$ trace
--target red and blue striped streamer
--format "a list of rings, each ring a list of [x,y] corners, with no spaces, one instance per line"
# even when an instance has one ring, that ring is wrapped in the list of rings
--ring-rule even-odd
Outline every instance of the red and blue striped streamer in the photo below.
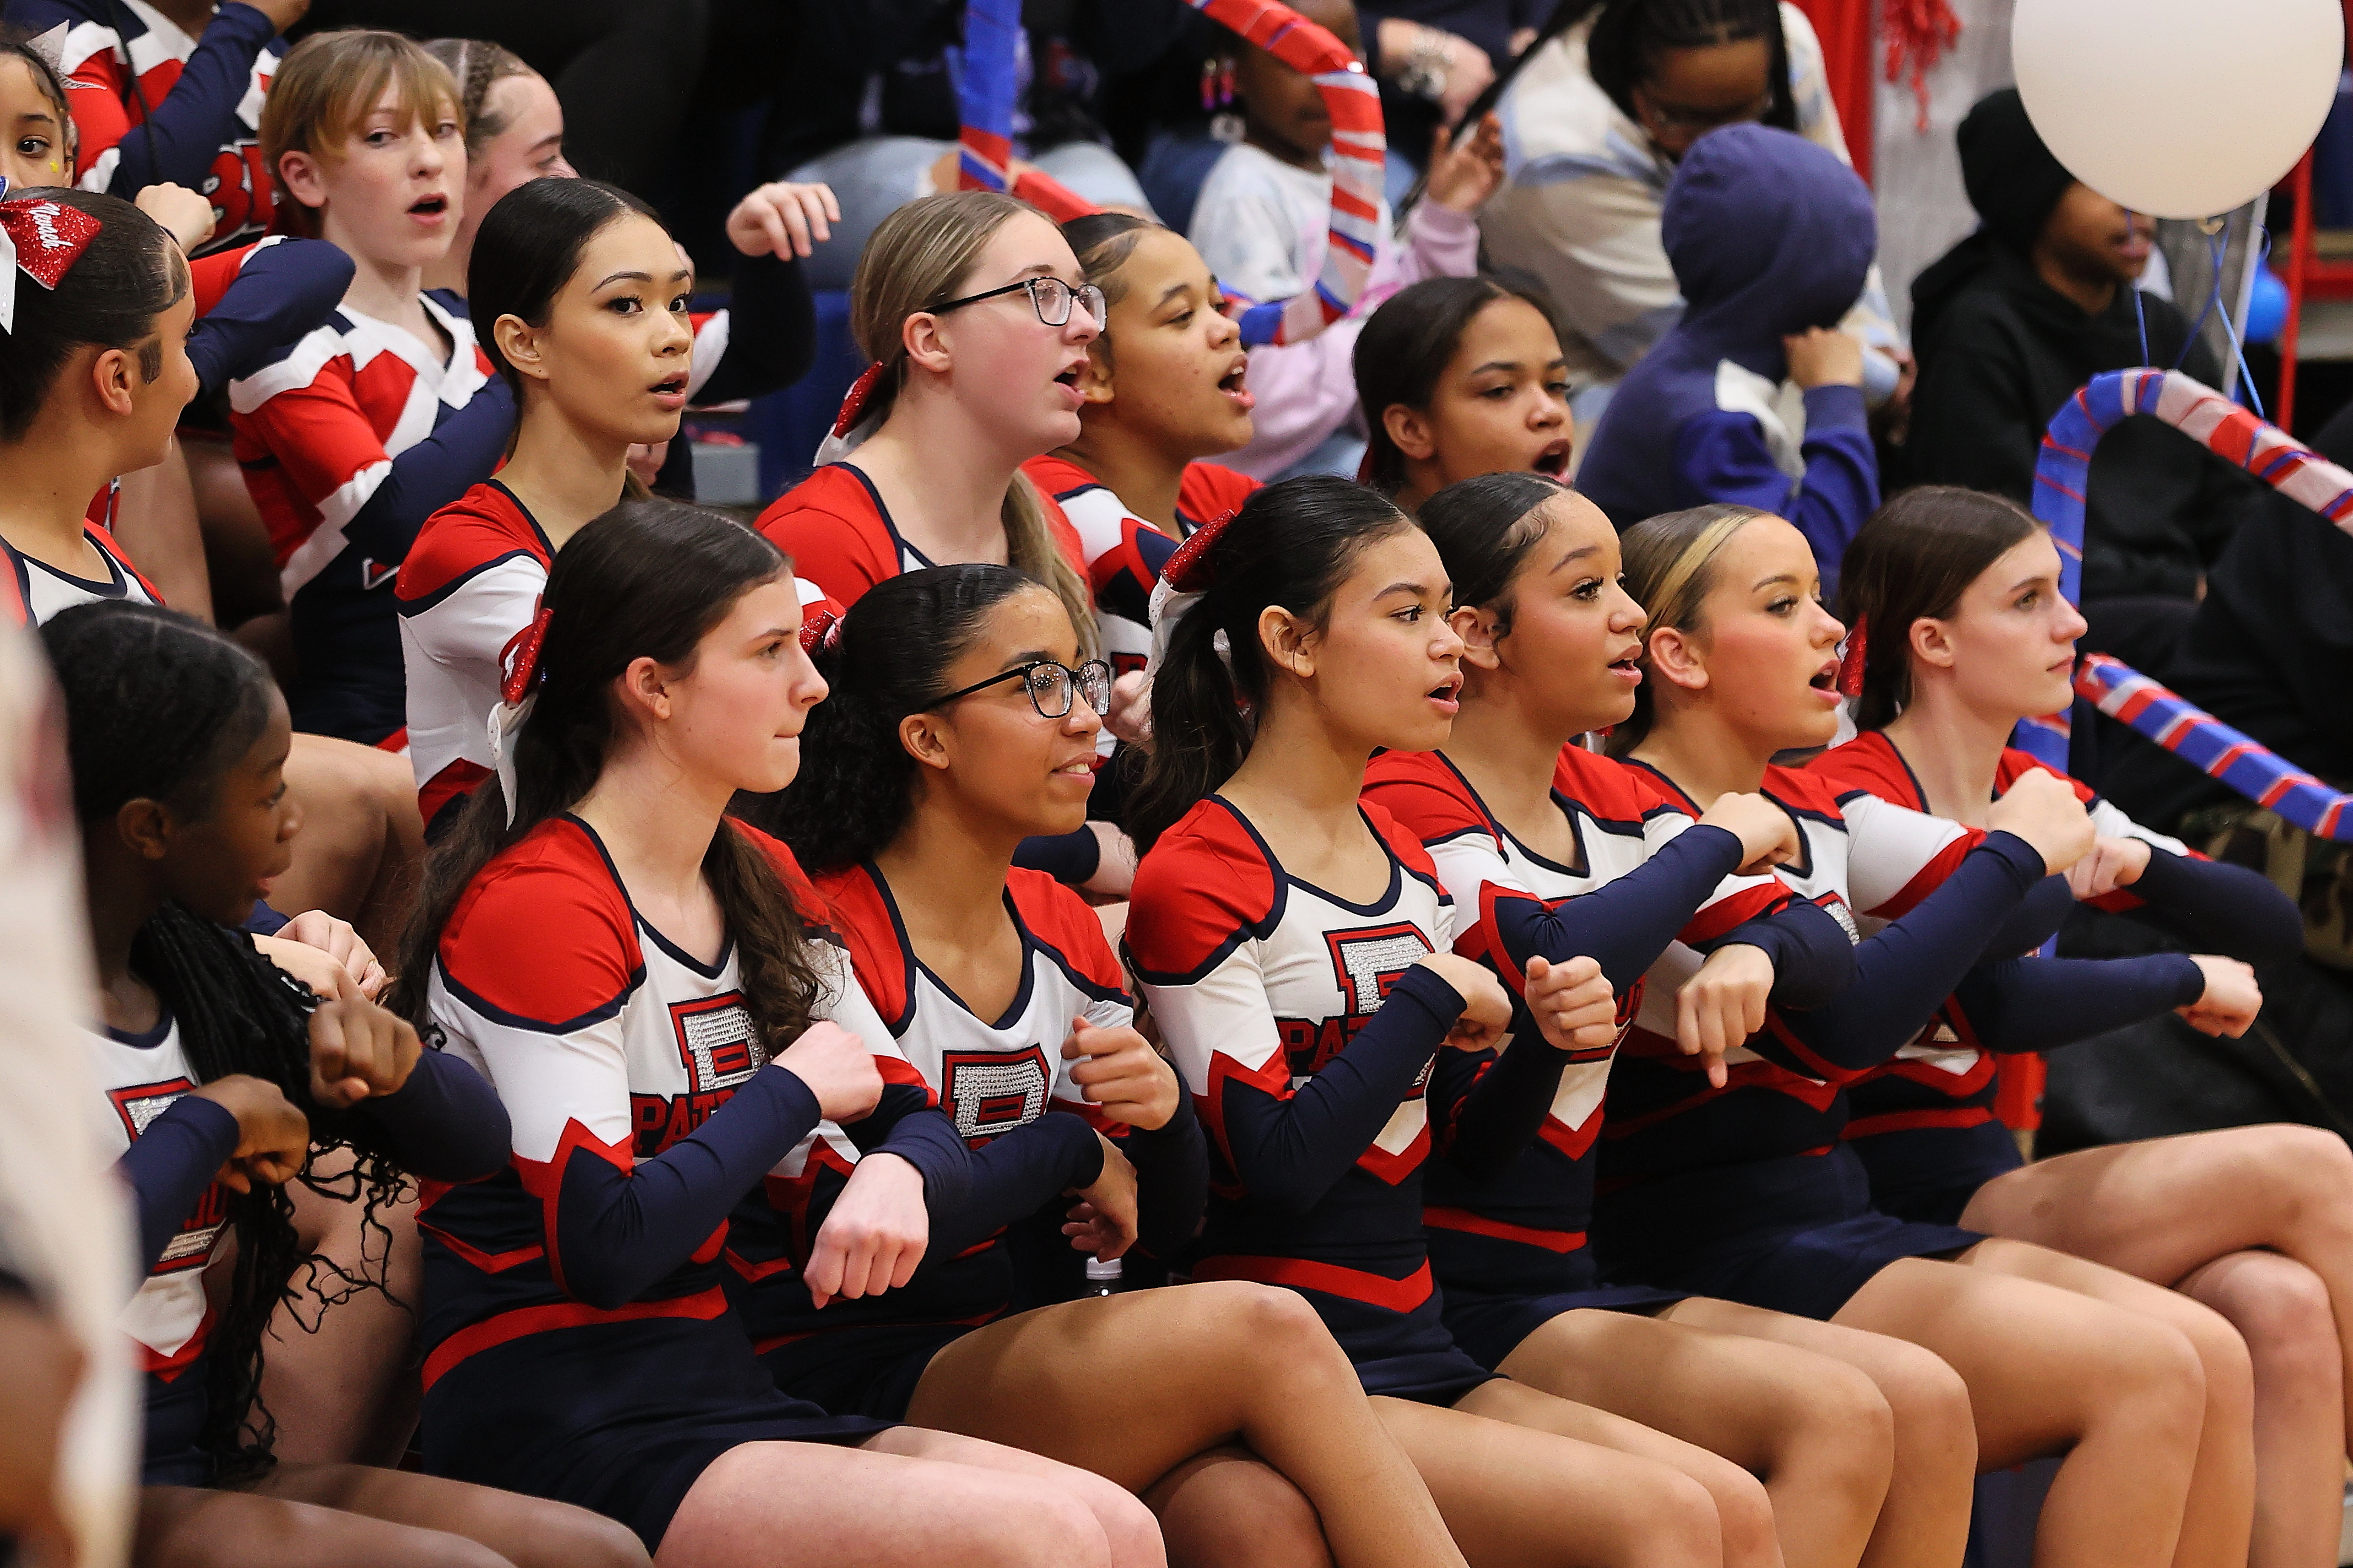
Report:
[[[2062,591],[2078,602],[2090,456],[2100,437],[2123,418],[2137,414],[2155,416],[2345,530],[2353,533],[2353,476],[2214,390],[2179,372],[2142,368],[2103,374],[2072,397],[2051,421],[2037,464],[2033,510],[2049,527],[2062,558]],[[2353,839],[2353,821],[2343,809],[2348,799],[2261,745],[2113,658],[2091,654],[2079,666],[2075,689],[2095,705],[2250,798],[2319,837]],[[2069,726],[2064,713],[2021,722],[2014,743],[2061,772],[2066,769]]]

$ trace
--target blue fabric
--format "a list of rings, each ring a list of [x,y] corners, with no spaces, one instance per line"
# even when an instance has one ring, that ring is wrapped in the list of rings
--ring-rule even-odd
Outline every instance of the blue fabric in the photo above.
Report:
[[[1858,176],[1827,150],[1794,133],[1749,123],[1719,129],[1699,139],[1679,166],[1662,209],[1662,241],[1688,306],[1680,321],[1625,377],[1586,449],[1577,484],[1623,529],[1651,515],[1712,500],[1836,513],[1849,538],[1876,501],[1876,479],[1858,390],[1823,399],[1809,395],[1808,476],[1798,483],[1763,461],[1781,488],[1777,498],[1757,484],[1763,437],[1752,416],[1726,416],[1716,398],[1717,367],[1726,360],[1778,384],[1788,374],[1783,337],[1838,322],[1861,293],[1878,243],[1870,192]],[[1702,419],[1722,426],[1686,429]],[[1740,491],[1717,494],[1714,483]]]
[[[355,273],[354,262],[340,248],[322,240],[287,238],[259,249],[247,260],[214,307],[190,327],[185,348],[204,393],[217,392],[233,380],[253,374],[274,357],[274,352],[301,338],[334,315]]]
[[[241,1129],[234,1114],[215,1101],[186,1093],[154,1119],[117,1161],[116,1169],[132,1188],[137,1210],[142,1271],[152,1270],[203,1197],[219,1170],[237,1151]]]

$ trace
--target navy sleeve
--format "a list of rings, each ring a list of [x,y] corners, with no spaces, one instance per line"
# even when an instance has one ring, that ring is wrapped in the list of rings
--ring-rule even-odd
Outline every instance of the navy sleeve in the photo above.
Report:
[[[863,1154],[890,1153],[905,1160],[923,1175],[925,1207],[934,1214],[958,1210],[968,1201],[973,1179],[974,1155],[944,1112],[928,1103],[929,1095],[920,1087],[886,1081],[883,1096],[875,1111],[842,1130]]]
[[[269,906],[264,900],[257,900],[241,929],[252,935],[274,936],[290,922],[290,918]]]
[[[1427,965],[1408,968],[1370,1020],[1312,1079],[1281,1099],[1234,1076],[1221,1084],[1224,1146],[1237,1174],[1254,1197],[1294,1216],[1311,1211],[1372,1144],[1439,1049],[1465,1006],[1463,998]]]
[[[1137,1172],[1139,1210],[1137,1245],[1157,1258],[1172,1258],[1195,1235],[1206,1208],[1208,1179],[1208,1142],[1187,1095],[1179,1089],[1176,1114],[1159,1130],[1131,1129],[1116,1141]]]
[[[393,1094],[361,1101],[352,1110],[372,1120],[392,1138],[394,1156],[405,1170],[427,1180],[456,1184],[482,1180],[507,1167],[512,1133],[508,1114],[494,1089],[465,1061],[435,1049],[422,1053],[402,1088]]]
[[[2073,891],[2063,876],[2047,876],[1999,923],[1980,952],[1987,961],[2014,958],[2038,950],[2059,932],[2075,904]]]
[[[261,368],[279,349],[322,325],[337,310],[355,272],[353,259],[336,246],[321,240],[291,238],[263,246],[248,257],[221,297],[191,328],[185,346],[204,392],[211,393]]]
[[[455,500],[491,475],[504,456],[516,416],[512,395],[503,379],[492,377],[430,435],[391,459],[391,468],[346,527],[346,537],[381,561],[403,560],[426,520],[435,511]]]
[[[2187,954],[2162,953],[2140,957],[2089,960],[2011,958],[1973,968],[1957,986],[1954,999],[1978,1044],[1997,1053],[2046,1051],[2194,1003],[2204,993],[2204,974]]]
[[[1430,1121],[1447,1163],[1475,1182],[1499,1176],[1535,1137],[1556,1093],[1561,1073],[1574,1057],[1546,1042],[1529,1018],[1524,1005],[1514,1001],[1514,1037],[1501,1055],[1471,1056],[1460,1051],[1444,1052],[1433,1071],[1428,1093]]]
[[[219,6],[168,93],[144,123],[132,126],[118,142],[118,163],[108,185],[109,193],[129,200],[148,185],[171,182],[204,193],[220,150],[238,142],[242,127],[237,112],[250,87],[255,60],[277,32],[269,18],[255,7],[230,0]]]
[[[186,1093],[154,1119],[118,1160],[116,1169],[132,1184],[137,1206],[142,1274],[154,1268],[223,1165],[236,1153],[240,1135],[237,1118],[218,1102]]]
[[[2010,833],[1995,831],[1970,850],[1949,878],[1908,913],[1855,947],[1855,981],[1828,1003],[1810,1010],[1774,1008],[1766,1029],[1748,1040],[1749,1047],[1793,1070],[1831,1082],[1843,1082],[1891,1058],[1917,1034],[1983,952],[1987,935],[2046,873],[2040,853]]]
[[[1696,503],[1725,502],[1747,505],[1785,517],[1806,536],[1826,579],[1833,576],[1846,546],[1878,504],[1880,485],[1862,390],[1852,386],[1821,386],[1804,393],[1808,428],[1799,448],[1806,470],[1794,480],[1777,465],[1755,416],[1721,409],[1692,417],[1677,430],[1675,447],[1677,478],[1683,493]]]
[[[1631,872],[1594,890],[1555,902],[1518,897],[1494,900],[1495,933],[1516,968],[1538,955],[1556,963],[1581,953],[1595,958],[1615,991],[1622,993],[1641,977],[1741,860],[1741,840],[1726,829],[1697,825],[1676,836]]]
[[[2182,936],[2201,951],[2219,952],[2255,964],[2277,963],[2304,952],[2303,917],[2293,900],[2261,873],[2232,864],[2177,855],[2152,845],[2147,867],[2138,879],[2122,891],[2138,897],[2167,929]]]
[[[951,1212],[928,1204],[933,1218],[930,1257],[952,1258],[1036,1210],[1058,1194],[1092,1184],[1103,1172],[1103,1142],[1084,1118],[1064,1111],[1050,1111],[987,1143],[974,1153],[971,1183],[964,1204]]]
[[[798,382],[815,358],[815,307],[806,275],[797,258],[770,256],[736,258],[730,297],[727,344],[717,366],[697,395],[697,403],[711,404],[759,396]]]
[[[1774,982],[1768,996],[1774,1005],[1794,1008],[1818,1008],[1847,988],[1853,981],[1856,967],[1855,946],[1842,925],[1820,905],[1795,898],[1778,910],[1749,920],[1706,947],[1711,952],[1731,944],[1753,945],[1764,952],[1774,966]]]
[[[628,1303],[688,1259],[727,1219],[730,1210],[822,1120],[817,1098],[796,1074],[774,1062],[760,1069],[689,1137],[624,1172],[594,1150],[575,1147],[560,1168],[548,1242],[551,1266],[567,1294],[594,1307],[611,1310]]]
[[[1101,841],[1091,827],[1083,827],[1071,834],[1024,838],[1017,847],[1012,864],[1025,868],[1043,871],[1066,886],[1078,887],[1094,876],[1101,863]]]

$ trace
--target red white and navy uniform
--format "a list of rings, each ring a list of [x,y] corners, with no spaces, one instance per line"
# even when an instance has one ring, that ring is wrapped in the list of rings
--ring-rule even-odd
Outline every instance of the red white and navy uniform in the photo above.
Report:
[[[490,479],[428,518],[401,567],[395,589],[399,616],[408,748],[418,784],[420,809],[429,832],[441,813],[490,774],[487,717],[501,700],[501,655],[508,642],[532,620],[545,587],[554,549],[526,507],[500,481]],[[796,582],[804,610],[824,604],[811,584]]]
[[[871,480],[855,465],[844,461],[821,468],[770,504],[758,517],[755,527],[793,559],[795,572],[847,608],[869,589],[890,577],[937,564],[904,540]],[[1054,540],[1076,570],[1084,571],[1084,557],[1076,533],[1057,504],[1040,493]]]
[[[1261,481],[1208,462],[1188,463],[1180,479],[1176,508],[1177,534],[1174,539],[1152,523],[1134,515],[1116,494],[1077,463],[1049,454],[1025,462],[1023,471],[1060,507],[1075,531],[1095,606],[1100,644],[1116,676],[1145,668],[1152,645],[1148,602],[1163,568],[1178,543],[1204,524],[1238,510]]]
[[[2045,1049],[2139,1020],[2200,995],[2204,979],[2186,956],[2169,953],[2094,962],[2051,960],[2029,973],[2039,984],[2040,1003],[2010,1013],[2033,1027],[2002,1026],[1955,998],[1924,1034],[1850,1087],[1853,1112],[1844,1134],[1870,1174],[1874,1205],[1903,1217],[1956,1221],[1979,1186],[2021,1163],[2015,1142],[1993,1112],[1998,1054]],[[2302,949],[2301,920],[2291,900],[2253,870],[2212,862],[2174,839],[2140,826],[2079,781],[2069,779],[2102,837],[2138,838],[2151,846],[2148,867],[2135,883],[2094,901],[2114,913],[2144,910],[2200,948],[2262,963],[2281,961]],[[1926,813],[1926,795],[1915,773],[1883,731],[1871,731],[1815,759],[1809,768],[1833,784],[1845,809],[1863,795]],[[1996,769],[1996,799],[2029,770],[2052,771],[2023,752],[2006,748]],[[2069,904],[2055,900],[2054,918],[2026,935],[2031,947],[2064,916]]]
[[[820,875],[816,885],[853,959],[855,973],[903,1060],[974,1152],[970,1194],[958,1205],[927,1191],[934,1241],[906,1287],[814,1310],[799,1274],[816,1236],[860,1156],[848,1140],[829,1133],[798,1169],[776,1173],[737,1215],[729,1253],[731,1290],[778,1386],[832,1409],[894,1419],[902,1415],[930,1359],[944,1344],[1013,1310],[1018,1299],[1051,1298],[1017,1274],[1005,1228],[1051,1205],[1057,1244],[1065,1190],[1092,1183],[1103,1164],[1098,1130],[1120,1140],[1138,1170],[1139,1244],[1164,1258],[1192,1237],[1206,1194],[1206,1152],[1189,1109],[1149,1133],[1106,1121],[1071,1079],[1060,1048],[1077,1017],[1104,1029],[1128,1026],[1134,1009],[1097,915],[1077,894],[1040,872],[1011,868],[1003,900],[1020,939],[1023,972],[1014,1000],[996,1019],[979,1017],[913,953],[892,889],[872,862]]]
[[[65,80],[77,137],[75,184],[130,199],[151,184],[176,183],[208,197],[216,225],[204,249],[219,250],[251,242],[269,230],[274,213],[274,187],[258,144],[263,97],[285,48],[268,16],[236,0],[220,5],[199,37],[192,37],[146,0],[10,0],[5,17],[49,51]]]
[[[334,314],[354,275],[354,263],[341,248],[324,241],[276,236],[236,248],[206,252],[190,264],[195,314],[185,346],[203,392],[214,392],[259,369],[279,350],[322,325]]]
[[[1826,1320],[1886,1264],[1901,1257],[1953,1254],[1979,1238],[1952,1226],[1906,1223],[1872,1211],[1862,1165],[1841,1141],[1847,1113],[1845,1085],[1915,1037],[1957,989],[1996,1006],[2008,970],[1971,968],[2045,874],[2040,855],[2010,833],[1981,834],[1862,796],[1844,814],[1827,782],[1811,773],[1769,767],[1762,792],[1790,815],[1800,834],[1801,860],[1778,868],[1778,879],[1852,927],[1860,914],[1892,922],[1857,944],[1853,983],[1817,1007],[1771,1006],[1766,1028],[1726,1054],[1727,1087],[1712,1089],[1697,1058],[1681,1057],[1671,1034],[1636,1024],[1620,1052],[1605,1116],[1594,1237],[1605,1279],[1630,1279]],[[1648,976],[1651,990],[1671,995],[1691,970],[1671,949]],[[1699,810],[1665,775],[1645,770],[1691,816]]]
[[[1774,958],[1777,1000],[1824,1000],[1852,977],[1852,946],[1838,922],[1767,876],[1739,877],[1740,841],[1723,828],[1699,827],[1643,773],[1572,745],[1559,755],[1550,793],[1577,845],[1573,865],[1553,861],[1515,838],[1441,752],[1385,752],[1373,759],[1364,793],[1422,841],[1461,915],[1454,951],[1492,966],[1516,995],[1530,958],[1595,957],[1619,994],[1621,1023],[1671,1037],[1675,1030],[1672,987],[1645,988],[1644,973],[1672,949],[1683,967],[1725,942],[1756,944]],[[1613,1043],[1569,1056],[1535,1141],[1482,1178],[1473,1175],[1483,1130],[1457,1121],[1435,1133],[1448,1158],[1432,1164],[1424,1215],[1430,1251],[1455,1340],[1485,1365],[1497,1366],[1531,1331],[1559,1314],[1584,1307],[1656,1308],[1683,1294],[1636,1285],[1599,1286],[1587,1237]],[[1452,1072],[1499,1072],[1521,1045],[1494,1059],[1440,1058],[1439,1102],[1460,1098],[1443,1080]]]
[[[514,418],[512,395],[478,347],[461,300],[447,291],[428,291],[421,299],[447,349],[345,307],[230,389],[235,453],[269,533],[290,616],[299,674],[287,694],[296,728],[375,744],[404,723],[402,658],[393,584],[426,518],[490,476],[503,455]]]
[[[546,821],[491,860],[462,894],[441,937],[427,1004],[452,1052],[477,1063],[508,1107],[514,1126],[509,1168],[473,1187],[426,1190],[419,1224],[426,1258],[423,1444],[428,1471],[587,1506],[631,1525],[652,1551],[686,1491],[712,1458],[744,1442],[775,1439],[858,1443],[884,1424],[827,1414],[776,1391],[721,1287],[729,1212],[817,1131],[822,1113],[809,1088],[769,1056],[742,992],[733,941],[712,964],[674,947],[638,916],[593,829],[568,816]],[[889,1050],[856,990],[818,942],[809,950],[830,973],[826,1006],[877,1051]],[[936,1162],[945,1140],[893,1147],[946,1187],[962,1178]],[[793,888],[799,873],[782,846],[729,822],[721,830],[745,832]]]
[[[1376,805],[1359,808],[1388,861],[1388,887],[1369,903],[1357,904],[1288,874],[1253,826],[1222,798],[1209,796],[1165,833],[1139,865],[1125,937],[1143,994],[1210,1137],[1212,1195],[1194,1278],[1249,1279],[1296,1289],[1312,1303],[1356,1366],[1366,1390],[1449,1405],[1492,1375],[1455,1344],[1446,1327],[1422,1235],[1422,1169],[1431,1149],[1428,1093],[1434,1060],[1461,1012],[1463,999],[1419,959],[1451,948],[1457,914],[1422,847]],[[1533,1136],[1552,1084],[1521,1094],[1525,1137]]]
[[[168,1015],[144,1035],[109,1030],[88,1035],[93,1076],[104,1100],[95,1112],[107,1146],[121,1151],[118,1163],[136,1198],[145,1278],[119,1321],[139,1348],[144,1377],[145,1428],[142,1479],[153,1485],[204,1485],[213,1479],[214,1460],[198,1445],[208,1409],[206,1359],[216,1314],[207,1299],[204,1275],[229,1226],[231,1194],[214,1177],[238,1148],[237,1118],[218,1103],[193,1097],[198,1076],[183,1049],[179,1025]],[[443,1182],[470,1181],[498,1168],[507,1131],[494,1096],[469,1067],[440,1053],[427,1052],[398,1093],[367,1102],[364,1113],[393,1135],[403,1166]]]
[[[37,626],[68,607],[99,600],[121,600],[135,604],[162,605],[162,596],[127,558],[111,534],[95,523],[85,522],[84,535],[108,573],[103,580],[70,574],[24,554],[2,538],[0,543],[13,574],[20,610],[26,623]]]

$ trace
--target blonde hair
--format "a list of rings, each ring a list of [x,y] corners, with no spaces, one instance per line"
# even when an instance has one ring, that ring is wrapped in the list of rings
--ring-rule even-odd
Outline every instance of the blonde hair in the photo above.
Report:
[[[319,234],[320,213],[295,199],[280,167],[286,153],[299,151],[325,163],[340,160],[343,142],[365,120],[388,84],[397,89],[401,111],[417,121],[428,123],[438,106],[446,103],[463,126],[464,113],[459,89],[448,68],[414,40],[386,30],[344,28],[314,34],[292,47],[281,60],[264,101],[258,140],[274,185],[284,226],[311,238]]]
[[[1652,517],[1627,531],[1620,539],[1627,590],[1646,610],[1641,657],[1647,670],[1651,637],[1659,630],[1670,626],[1687,633],[1699,629],[1701,606],[1716,584],[1715,559],[1725,543],[1747,522],[1769,514],[1752,507],[1718,503]],[[1646,679],[1637,688],[1635,712],[1611,731],[1607,744],[1608,755],[1623,758],[1645,739],[1658,720],[1652,679]]]
[[[908,374],[902,328],[907,318],[951,300],[991,238],[1005,223],[1023,215],[1043,217],[1035,208],[1000,193],[976,191],[934,195],[899,206],[876,226],[860,255],[850,284],[849,318],[852,334],[862,354],[883,368],[866,405],[869,414],[886,421]],[[1056,541],[1044,498],[1026,474],[1016,471],[1000,509],[1009,564],[1043,583],[1063,602],[1088,658],[1097,651],[1095,612],[1086,583]]]
[[[484,146],[509,129],[509,118],[485,111],[489,91],[500,81],[538,74],[516,55],[497,43],[480,39],[446,38],[427,42],[421,47],[448,70],[457,88],[459,116],[465,126],[465,144],[470,160],[480,153]]]

